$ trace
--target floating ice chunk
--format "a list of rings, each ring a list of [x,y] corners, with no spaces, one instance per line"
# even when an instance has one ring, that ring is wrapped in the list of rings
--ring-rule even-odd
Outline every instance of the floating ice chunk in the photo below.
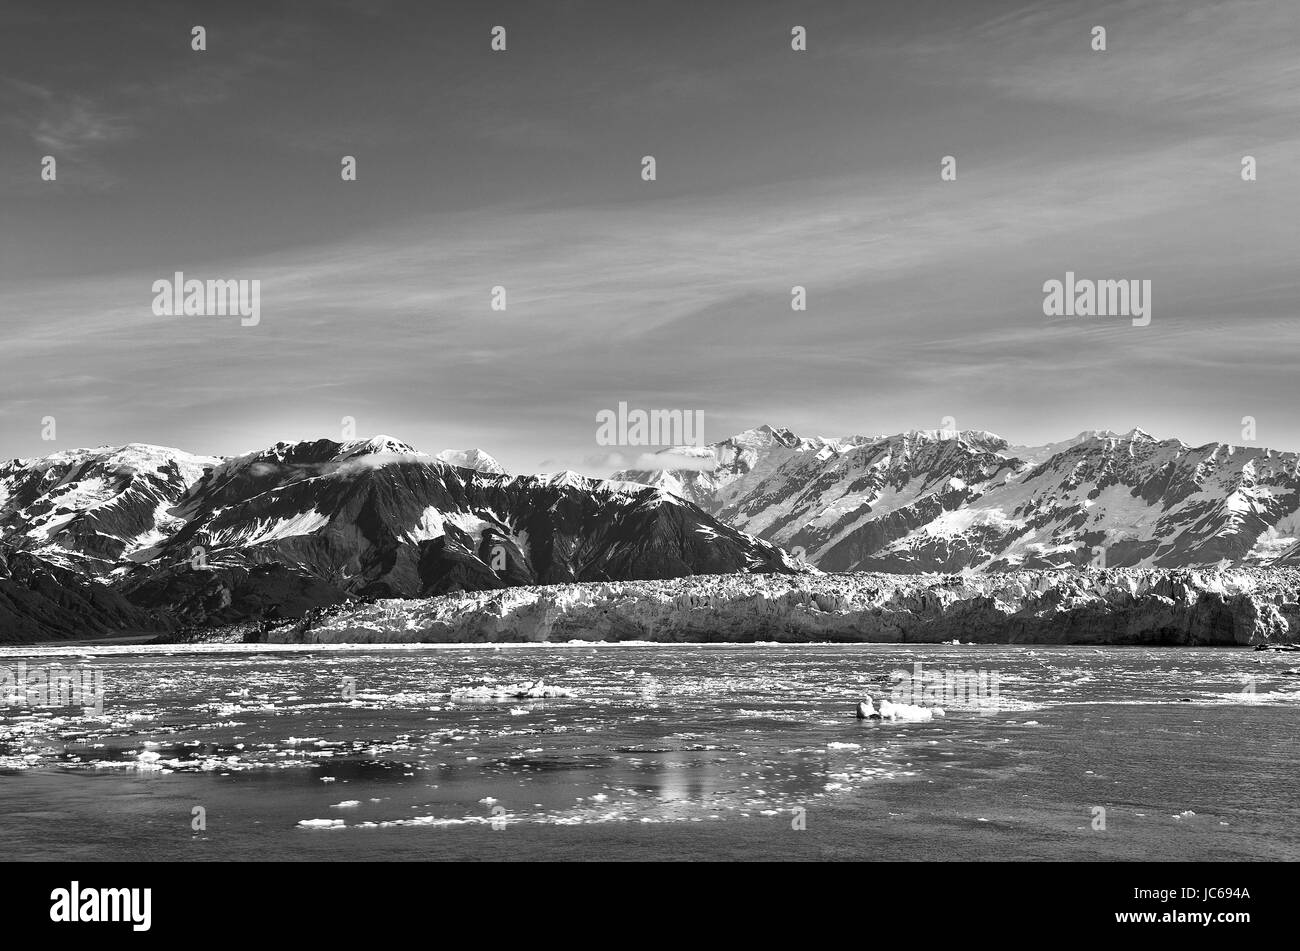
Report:
[[[522,699],[571,698],[575,696],[574,692],[565,688],[546,685],[540,677],[535,681],[528,681],[503,685],[486,684],[469,687],[456,687],[451,692],[452,697],[459,699]]]
[[[868,695],[858,704],[857,715],[858,719],[876,719],[896,721],[909,721],[918,722],[931,720],[936,717],[942,717],[946,715],[942,708],[931,708],[882,700],[879,709],[875,708],[872,698]]]
[[[361,802],[358,800],[347,800],[330,806],[330,808],[351,808],[359,806]]]

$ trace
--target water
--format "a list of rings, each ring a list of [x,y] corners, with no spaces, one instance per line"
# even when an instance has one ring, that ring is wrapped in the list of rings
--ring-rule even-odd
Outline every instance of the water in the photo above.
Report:
[[[896,645],[570,645],[432,648],[418,645],[354,648],[215,645],[196,648],[109,647],[0,650],[0,666],[81,663],[102,671],[107,694],[101,714],[70,707],[9,707],[0,723],[0,848],[7,859],[582,859],[1300,859],[1300,808],[1294,794],[1300,726],[1300,677],[1287,674],[1297,658],[1242,650]],[[857,721],[851,714],[862,691],[887,696],[890,672],[919,662],[933,670],[985,670],[999,674],[998,709],[953,706],[932,722]],[[573,699],[469,701],[451,696],[454,685],[538,679],[573,690]]]

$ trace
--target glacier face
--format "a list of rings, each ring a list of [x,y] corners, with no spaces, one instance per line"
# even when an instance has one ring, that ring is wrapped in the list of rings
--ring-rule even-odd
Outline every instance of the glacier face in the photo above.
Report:
[[[678,642],[796,642],[983,643],[1199,645],[1257,645],[1292,639],[1300,624],[1300,569],[1098,569],[1087,568],[956,576],[907,576],[872,573],[693,577],[657,581],[568,584],[452,594],[429,599],[344,607],[295,625],[281,625],[258,633],[268,641],[307,643],[621,641]]]

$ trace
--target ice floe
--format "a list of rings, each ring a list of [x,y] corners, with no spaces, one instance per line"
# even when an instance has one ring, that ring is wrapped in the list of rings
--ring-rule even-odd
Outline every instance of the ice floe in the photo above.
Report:
[[[572,690],[547,684],[540,678],[534,681],[526,681],[502,685],[490,684],[457,687],[452,689],[451,696],[456,699],[471,699],[478,700],[571,698],[576,695]]]

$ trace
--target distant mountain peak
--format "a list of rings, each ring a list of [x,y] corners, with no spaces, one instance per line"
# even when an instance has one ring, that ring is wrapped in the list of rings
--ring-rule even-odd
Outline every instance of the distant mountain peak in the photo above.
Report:
[[[567,469],[552,473],[541,473],[533,476],[539,483],[551,486],[585,488],[598,483],[603,480],[592,479],[572,470]]]
[[[793,431],[787,428],[774,427],[768,424],[764,424],[734,435],[727,440],[738,445],[753,446],[766,446],[774,443],[787,446],[797,445],[800,439]]]
[[[340,444],[336,458],[341,460],[363,455],[381,454],[425,456],[408,444],[391,436],[381,434],[364,440],[352,440]]]
[[[438,453],[435,458],[441,462],[458,467],[496,475],[508,475],[507,470],[493,457],[482,449],[472,448],[470,449],[445,449]]]

